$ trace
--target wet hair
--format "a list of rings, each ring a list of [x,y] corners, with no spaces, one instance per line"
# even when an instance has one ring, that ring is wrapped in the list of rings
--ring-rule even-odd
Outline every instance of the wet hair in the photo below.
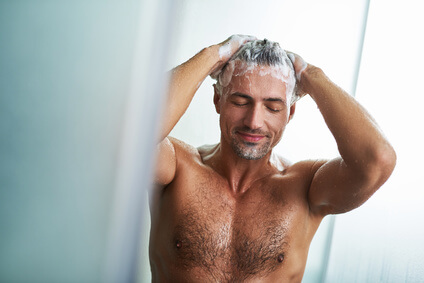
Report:
[[[232,57],[223,68],[221,72],[218,76],[216,85],[221,96],[224,87],[227,86],[231,78],[234,65],[233,61],[239,60],[248,64],[252,64],[254,66],[268,66],[280,68],[288,68],[289,71],[286,79],[292,82],[291,84],[293,88],[292,92],[291,104],[298,100],[296,93],[296,81],[294,68],[292,63],[287,54],[280,46],[277,42],[273,42],[266,39],[260,40],[251,41],[243,45]]]

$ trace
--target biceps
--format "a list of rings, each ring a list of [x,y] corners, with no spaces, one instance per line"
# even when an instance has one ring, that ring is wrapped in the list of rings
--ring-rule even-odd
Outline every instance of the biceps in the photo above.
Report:
[[[356,172],[348,168],[341,158],[337,158],[322,164],[316,170],[310,188],[308,196],[311,209],[314,212],[325,215],[330,214],[344,213],[358,207],[370,197],[375,190],[365,180],[365,178]]]
[[[165,138],[162,142],[157,145],[156,156],[155,180],[155,183],[161,185],[166,185],[172,182],[175,176],[176,168],[176,158],[174,146],[168,138]]]

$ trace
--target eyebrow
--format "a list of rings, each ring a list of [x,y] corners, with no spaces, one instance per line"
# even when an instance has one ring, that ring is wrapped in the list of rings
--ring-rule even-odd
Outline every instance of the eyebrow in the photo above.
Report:
[[[242,93],[237,92],[230,95],[232,96],[236,96],[244,98],[251,100],[253,100],[253,97],[249,95]],[[280,98],[276,97],[269,97],[271,98],[267,98],[263,99],[264,101],[277,102],[286,103],[286,101]]]

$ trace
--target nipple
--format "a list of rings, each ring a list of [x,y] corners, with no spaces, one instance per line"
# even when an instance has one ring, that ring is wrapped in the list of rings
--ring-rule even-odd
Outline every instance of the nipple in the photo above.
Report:
[[[179,239],[178,241],[177,239],[176,244],[177,249],[180,249],[182,247],[182,243]]]
[[[279,257],[277,259],[279,263],[283,262],[284,258],[284,256],[285,255],[281,254],[277,256]]]

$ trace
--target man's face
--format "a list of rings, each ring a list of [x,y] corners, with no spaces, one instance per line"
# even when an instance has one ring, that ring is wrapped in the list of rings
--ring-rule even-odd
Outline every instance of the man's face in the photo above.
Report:
[[[235,152],[239,157],[251,160],[259,159],[265,156],[281,139],[284,129],[294,113],[295,106],[290,107],[290,94],[287,98],[286,91],[286,85],[282,79],[272,75],[273,67],[265,66],[258,67],[251,70],[240,75],[236,75],[244,72],[242,66],[236,62],[233,75],[229,84],[223,88],[221,97],[215,92],[215,104],[217,112],[220,114],[220,122],[222,141],[230,145]]]

